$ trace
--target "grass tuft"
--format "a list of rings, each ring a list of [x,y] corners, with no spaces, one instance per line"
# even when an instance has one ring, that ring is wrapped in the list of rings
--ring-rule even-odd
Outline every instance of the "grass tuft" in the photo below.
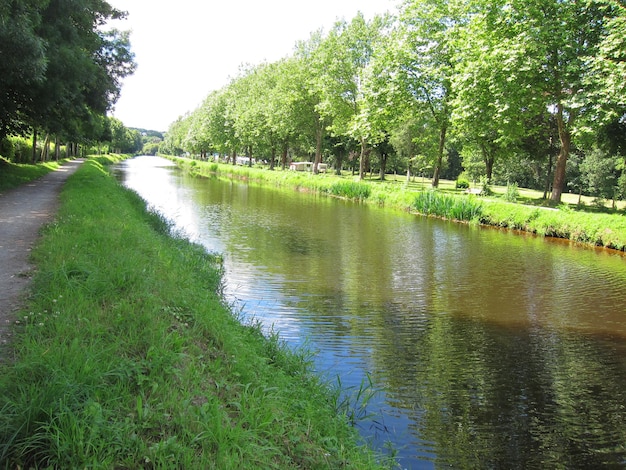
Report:
[[[432,215],[449,219],[461,221],[477,221],[482,213],[483,207],[481,202],[476,200],[473,196],[455,196],[434,191],[422,191],[416,195],[413,205],[413,208],[418,212],[425,215]]]
[[[327,191],[330,195],[356,200],[364,200],[370,197],[371,193],[371,187],[367,184],[359,182],[349,181],[339,181],[330,185]]]

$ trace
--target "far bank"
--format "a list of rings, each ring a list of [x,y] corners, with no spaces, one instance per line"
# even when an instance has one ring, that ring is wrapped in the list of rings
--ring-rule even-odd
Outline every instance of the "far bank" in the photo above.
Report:
[[[531,233],[539,236],[563,239],[584,245],[622,251],[626,250],[626,219],[622,213],[599,213],[583,210],[564,204],[557,207],[546,207],[534,204],[527,197],[524,203],[507,201],[494,195],[482,196],[455,189],[453,184],[444,185],[440,190],[426,189],[423,181],[387,181],[371,180],[359,181],[352,175],[336,175],[328,173],[314,174],[306,172],[243,166],[187,159],[178,157],[163,156],[173,161],[182,169],[192,175],[202,177],[217,176],[222,178],[247,180],[254,183],[301,191],[306,191],[383,206],[393,210],[402,210],[426,216],[440,217],[445,219]]]

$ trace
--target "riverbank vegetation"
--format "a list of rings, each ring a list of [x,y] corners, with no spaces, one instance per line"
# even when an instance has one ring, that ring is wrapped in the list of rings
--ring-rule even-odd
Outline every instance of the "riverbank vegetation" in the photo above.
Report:
[[[569,194],[564,196],[564,203],[556,207],[545,204],[540,192],[509,186],[494,186],[484,185],[479,188],[458,187],[457,182],[441,180],[438,190],[433,190],[424,179],[390,176],[384,181],[373,179],[356,181],[350,172],[339,175],[275,170],[270,172],[266,168],[231,165],[173,157],[169,157],[181,168],[193,175],[209,177],[217,175],[275,186],[313,192],[362,201],[401,210],[407,210],[430,216],[529,232],[537,235],[562,238],[589,245],[605,247],[622,251],[626,249],[626,220],[621,210],[613,210],[597,206],[592,198]]]
[[[146,211],[145,204],[137,195],[119,186],[101,164],[108,158],[90,159],[66,183],[57,220],[46,227],[32,257],[37,267],[28,308],[19,319],[12,363],[0,365],[0,461],[8,468],[380,468],[373,452],[357,444],[357,431],[347,423],[353,405],[311,373],[307,352],[289,352],[276,336],[264,337],[258,325],[243,325],[220,296],[221,264],[218,257],[176,235],[162,218]]]
[[[317,31],[295,46],[293,54],[277,62],[244,66],[228,85],[209,94],[199,107],[172,124],[160,151],[164,154],[201,157],[218,155],[224,160],[243,163],[266,162],[268,166],[288,167],[291,161],[309,161],[316,169],[353,170],[362,179],[374,171],[383,179],[394,173],[425,175],[437,189],[441,179],[475,181],[486,180],[489,185],[514,185],[538,191],[556,207],[570,193],[612,201],[626,198],[626,80],[626,10],[620,1],[563,2],[558,0],[449,2],[437,0],[410,0],[402,2],[396,15],[338,21],[329,31]],[[558,24],[545,18],[559,18]]]

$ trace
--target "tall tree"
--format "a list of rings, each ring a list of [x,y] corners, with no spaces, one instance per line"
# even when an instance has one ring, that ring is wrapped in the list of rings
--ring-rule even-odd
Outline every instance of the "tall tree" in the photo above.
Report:
[[[312,33],[308,41],[301,41],[296,45],[295,56],[298,66],[295,70],[297,74],[294,78],[302,83],[304,93],[300,102],[300,111],[302,115],[301,141],[311,142],[315,152],[314,163],[314,171],[317,171],[318,166],[322,159],[323,142],[329,123],[327,116],[322,111],[322,89],[318,77],[325,73],[324,55],[320,49],[323,39],[322,30]]]
[[[429,116],[432,126],[438,130],[438,138],[432,182],[433,188],[438,186],[443,163],[447,135],[450,123],[452,91],[451,81],[454,72],[453,65],[453,40],[456,26],[461,20],[453,2],[445,0],[407,0],[403,5],[400,16],[400,24],[394,34],[394,41],[391,47],[390,87],[395,91],[394,105],[404,107],[410,114],[421,114]]]
[[[124,13],[115,9],[106,2],[99,0],[49,0],[49,4],[42,12],[42,22],[37,33],[46,41],[48,65],[44,81],[34,89],[36,106],[33,124],[54,133],[70,133],[80,127],[70,125],[72,120],[83,121],[90,112],[105,114],[117,100],[121,86],[121,79],[135,71],[134,55],[130,52],[129,35],[116,30],[104,31],[103,27],[108,20],[124,18]],[[67,135],[68,138],[77,139],[83,136]]]
[[[491,21],[485,22],[489,34],[492,54],[496,54],[500,59],[491,64],[491,70],[503,70],[512,64],[517,64],[512,75],[507,79],[517,87],[514,97],[524,96],[528,105],[537,104],[552,113],[558,129],[559,151],[555,166],[551,199],[558,202],[565,187],[567,162],[582,116],[590,112],[588,76],[592,73],[589,60],[598,53],[600,43],[605,34],[607,19],[606,12],[596,1],[574,0],[565,2],[560,0],[503,0],[492,2],[477,0],[478,4],[488,5],[484,10],[492,12]],[[510,38],[515,38],[515,43],[511,42]]]
[[[361,12],[349,23],[342,21],[337,23],[321,44],[317,52],[318,59],[323,68],[314,85],[319,89],[321,100],[318,106],[318,111],[330,121],[329,129],[334,135],[352,138],[359,142],[361,148],[359,171],[360,179],[364,177],[365,170],[364,163],[369,139],[373,136],[363,111],[365,104],[365,74],[381,36],[385,22],[381,17],[376,17],[370,22],[366,21]]]
[[[44,81],[47,66],[46,55],[46,42],[35,32],[41,22],[41,11],[46,4],[48,0],[4,0],[0,6],[0,141],[10,134],[22,134],[28,126],[27,118],[32,107],[31,86]]]
[[[617,118],[622,118],[626,112],[626,4],[619,0],[595,0],[595,2],[607,18],[606,25],[606,32],[601,41],[596,55],[590,57],[591,73],[586,77],[587,83],[593,90],[593,102],[601,118],[610,122]]]
[[[11,77],[0,85],[3,114],[0,118],[0,133],[24,133],[28,127],[41,128],[47,131],[69,135],[77,131],[89,132],[89,128],[78,123],[89,119],[92,113],[104,115],[118,98],[121,85],[121,79],[134,71],[135,63],[130,48],[128,33],[105,31],[104,27],[109,20],[122,18],[125,14],[102,0],[29,0],[20,2],[11,0],[0,5],[0,33],[3,77]]]
[[[464,145],[465,154],[474,154],[477,150],[482,157],[487,179],[491,181],[495,163],[513,155],[522,138],[530,133],[527,124],[534,121],[528,118],[548,113],[542,101],[529,99],[520,76],[530,68],[525,50],[519,43],[518,31],[513,30],[507,34],[495,35],[491,33],[506,16],[502,11],[502,5],[489,1],[475,1],[466,12],[467,20],[458,28],[455,40],[454,54],[455,72],[452,78],[452,85],[455,91],[452,103],[452,120],[455,132]]]

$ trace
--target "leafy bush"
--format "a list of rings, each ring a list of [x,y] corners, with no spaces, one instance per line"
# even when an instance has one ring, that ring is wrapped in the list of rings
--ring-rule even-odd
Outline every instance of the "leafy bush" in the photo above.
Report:
[[[4,157],[7,161],[12,161],[14,157],[15,151],[13,143],[9,138],[5,138],[0,141],[0,156]]]
[[[468,189],[470,186],[470,182],[466,179],[462,177],[459,177],[456,181],[455,187],[457,188],[455,189]]]
[[[483,196],[491,196],[493,193],[491,186],[490,180],[485,177],[481,177],[480,183],[482,188],[480,194]]]
[[[32,157],[32,146],[30,140],[20,137],[8,137],[0,141],[0,156],[3,156],[7,160],[14,163],[27,163],[31,161]]]
[[[509,201],[510,202],[516,202],[517,198],[519,197],[519,193],[517,184],[513,183],[514,184],[508,184],[507,187],[506,191],[504,195],[505,200]]]

